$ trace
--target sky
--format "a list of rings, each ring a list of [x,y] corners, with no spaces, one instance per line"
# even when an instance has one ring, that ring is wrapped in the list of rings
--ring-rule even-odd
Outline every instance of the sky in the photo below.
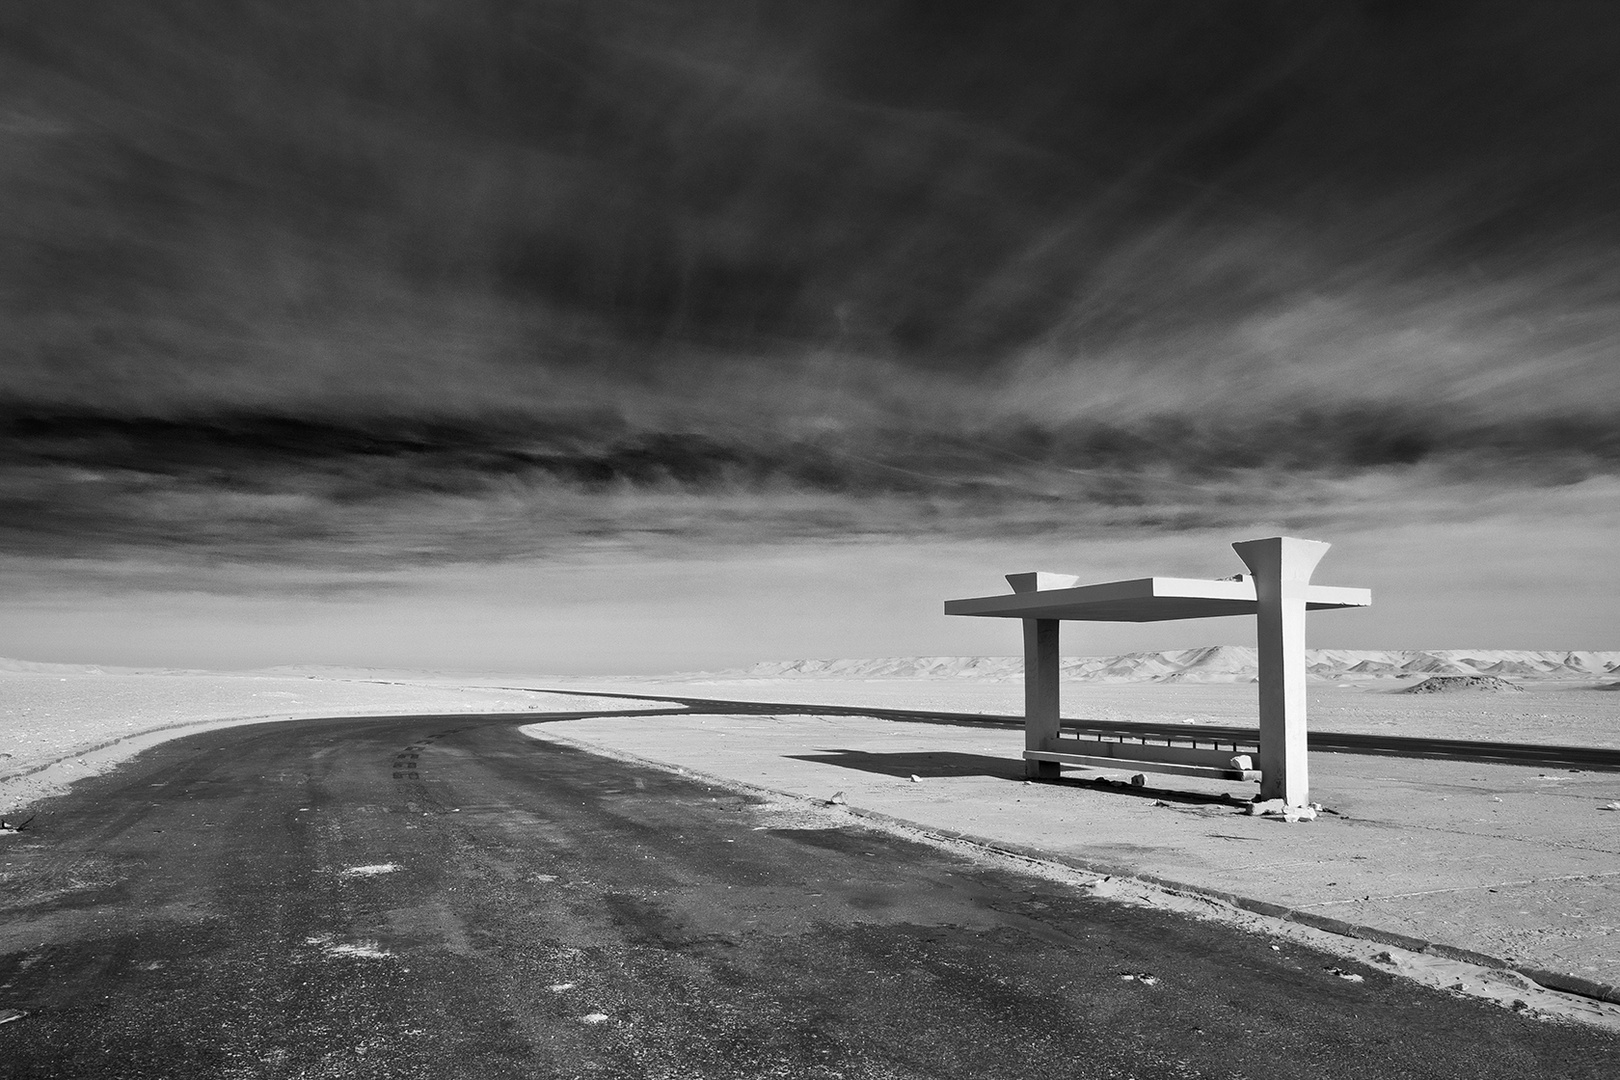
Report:
[[[379,0],[24,0],[0,8],[0,247],[0,654],[29,660],[229,668],[299,663],[569,674],[712,670],[793,657],[1013,654],[1019,635],[1002,620],[945,619],[941,600],[1004,591],[1001,574],[1040,568],[1092,579],[1241,572],[1231,542],[1282,533],[1333,542],[1315,580],[1373,589],[1374,607],[1313,618],[1310,645],[1351,648],[1620,648],[1613,552],[1620,523],[1620,10],[1608,2],[1054,2]],[[1066,629],[1066,652],[1105,653],[1251,640],[1240,619]]]

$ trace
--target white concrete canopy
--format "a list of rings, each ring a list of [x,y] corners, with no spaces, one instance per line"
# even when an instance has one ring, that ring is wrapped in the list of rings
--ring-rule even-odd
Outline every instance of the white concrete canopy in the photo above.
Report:
[[[1330,544],[1287,537],[1272,537],[1232,545],[1252,573],[1222,580],[1152,577],[1080,586],[1075,576],[1045,573],[1007,574],[1013,594],[946,601],[945,614],[1022,619],[1024,623],[1026,711],[1026,770],[1029,776],[1055,777],[1063,764],[1129,764],[1111,743],[1106,754],[1084,754],[1062,735],[1058,695],[1059,664],[1058,633],[1061,620],[1145,622],[1242,615],[1256,615],[1259,668],[1259,775],[1262,800],[1280,800],[1286,807],[1301,808],[1309,802],[1306,751],[1304,642],[1306,611],[1365,607],[1371,604],[1371,590],[1310,585],[1309,578]],[[1138,767],[1189,774],[1244,778],[1255,774],[1227,751],[1132,745]]]
[[[1074,621],[1145,622],[1257,614],[1259,605],[1254,577],[1243,575],[1240,579],[1214,580],[1152,577],[1056,589],[1020,590],[1015,582],[1013,594],[946,601],[945,614],[1016,618],[1049,618]],[[1308,611],[1370,606],[1370,590],[1327,586],[1307,586],[1305,598]],[[1023,579],[1032,575],[1017,574],[1006,577]],[[1068,577],[1064,575],[1041,574],[1048,578]]]

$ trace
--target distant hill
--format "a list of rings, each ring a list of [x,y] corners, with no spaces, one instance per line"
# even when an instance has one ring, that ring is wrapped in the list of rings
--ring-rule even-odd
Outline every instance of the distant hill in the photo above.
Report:
[[[1434,650],[1306,650],[1308,673],[1320,680],[1414,679],[1438,676],[1479,676],[1518,681],[1541,679],[1597,679],[1620,672],[1620,651]],[[962,679],[995,682],[1022,679],[1022,658],[1013,657],[909,657],[866,659],[806,659],[763,662],[748,668],[706,674],[719,678],[753,679],[812,678],[855,679]],[[1061,669],[1063,679],[1076,681],[1247,682],[1257,678],[1256,651],[1250,647],[1224,646],[1100,657],[1064,657]]]
[[[79,675],[132,674],[146,670],[103,665],[38,662],[0,657],[0,673],[38,674],[67,676]]]
[[[1479,693],[1522,692],[1522,686],[1496,676],[1487,675],[1467,676],[1446,675],[1433,677],[1396,691],[1397,693],[1414,694]]]

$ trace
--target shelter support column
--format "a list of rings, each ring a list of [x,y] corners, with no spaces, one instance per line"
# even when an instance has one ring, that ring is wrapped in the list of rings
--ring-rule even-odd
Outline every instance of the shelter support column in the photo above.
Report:
[[[1026,740],[1025,748],[1029,750],[1046,750],[1059,734],[1059,621],[1054,619],[1023,618]],[[1056,762],[1025,760],[1026,777],[1054,779],[1061,775],[1061,766]]]
[[[1331,545],[1287,536],[1235,543],[1234,549],[1253,574],[1257,597],[1257,634],[1259,681],[1259,756],[1262,775],[1260,796],[1262,800],[1281,799],[1287,807],[1302,807],[1308,804],[1305,637],[1307,588],[1314,569]]]

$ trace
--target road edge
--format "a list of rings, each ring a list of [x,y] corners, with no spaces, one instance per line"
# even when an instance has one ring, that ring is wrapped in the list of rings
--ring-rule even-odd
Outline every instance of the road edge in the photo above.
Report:
[[[1620,986],[1603,984],[1574,975],[1537,968],[1520,967],[1498,957],[1342,920],[1213,888],[1182,882],[1120,865],[1058,853],[970,833],[932,827],[892,815],[843,804],[839,808],[857,818],[947,842],[963,844],[992,853],[1134,883],[1173,896],[1193,898],[1353,940],[1382,945],[1485,969],[1515,974],[1544,989],[1620,1007]],[[606,757],[774,799],[788,799],[811,806],[827,807],[827,801],[648,758],[556,733],[544,721],[520,727],[519,732],[539,742],[552,742],[600,757]]]

